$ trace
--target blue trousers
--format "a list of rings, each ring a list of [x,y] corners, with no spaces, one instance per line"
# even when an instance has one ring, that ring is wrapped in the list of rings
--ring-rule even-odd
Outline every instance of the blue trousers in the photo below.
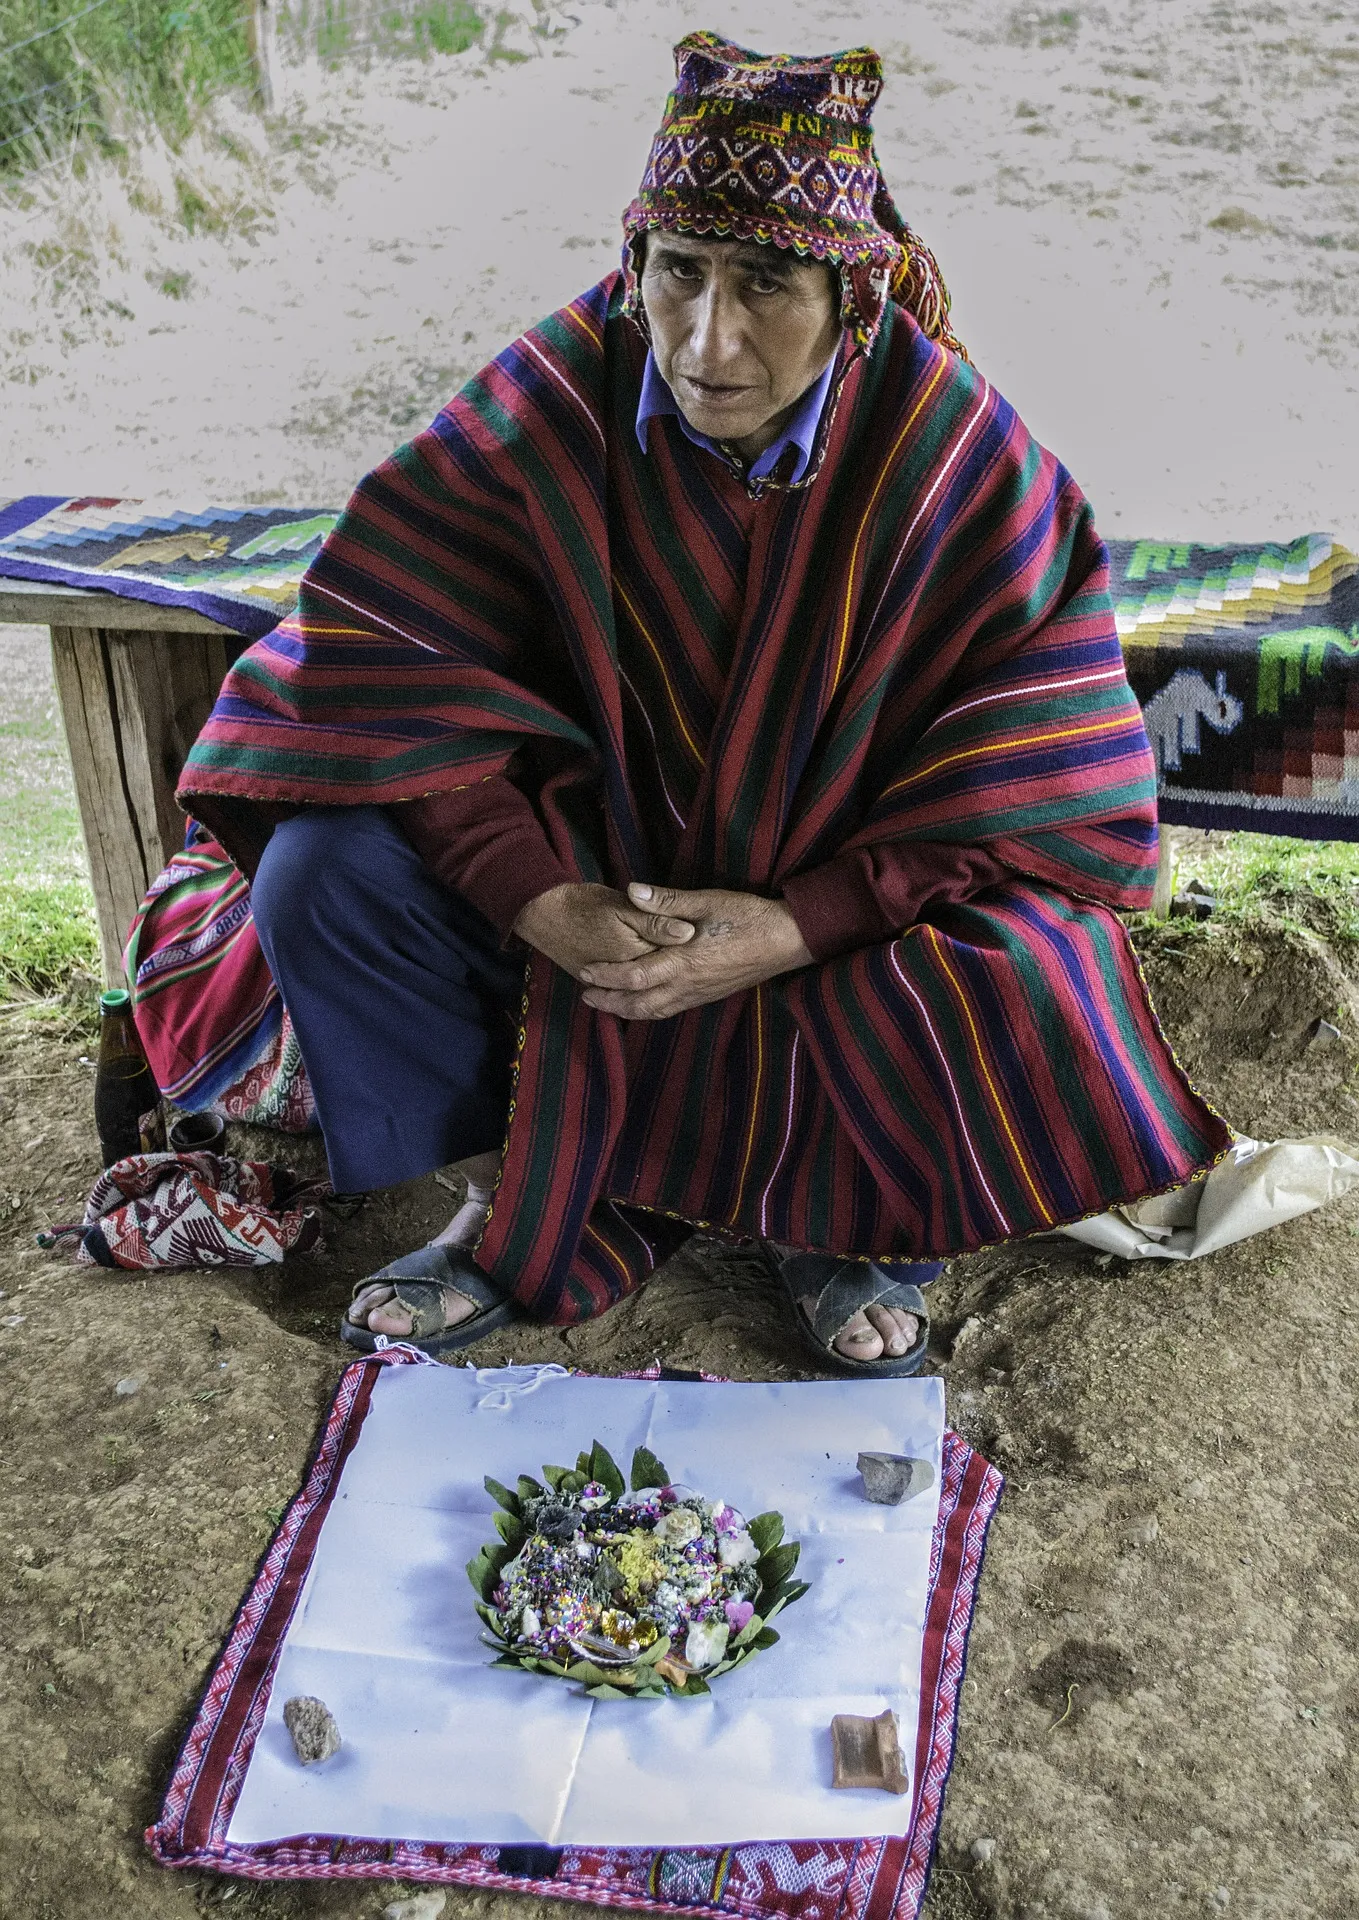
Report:
[[[480,913],[435,881],[393,820],[379,806],[308,810],[275,829],[252,886],[253,912],[263,951],[292,1018],[313,1088],[333,1185],[338,1192],[367,1191],[403,1181],[503,1144],[523,977],[523,961],[501,950],[497,934]]]

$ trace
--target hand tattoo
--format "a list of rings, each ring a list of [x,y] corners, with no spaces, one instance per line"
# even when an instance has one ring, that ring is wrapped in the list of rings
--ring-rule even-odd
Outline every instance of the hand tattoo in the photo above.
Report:
[[[734,932],[735,924],[731,919],[706,921],[702,930],[709,937],[717,938],[728,936]]]

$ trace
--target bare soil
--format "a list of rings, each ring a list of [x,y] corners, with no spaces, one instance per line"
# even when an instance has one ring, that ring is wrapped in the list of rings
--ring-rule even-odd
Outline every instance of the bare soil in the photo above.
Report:
[[[1223,1913],[1263,1920],[1348,1920],[1359,1907],[1359,1842],[1353,1750],[1359,1707],[1353,1372],[1359,1323],[1359,1228],[1345,1203],[1197,1264],[1121,1263],[1066,1244],[1037,1241],[955,1262],[934,1290],[932,1363],[947,1381],[951,1421],[1008,1474],[981,1588],[954,1771],[928,1913],[932,1920],[1108,1920]],[[367,1885],[248,1885],[155,1869],[141,1848],[186,1725],[241,1594],[301,1471],[343,1358],[335,1327],[354,1278],[426,1235],[455,1203],[433,1177],[383,1194],[329,1232],[327,1249],[261,1275],[115,1277],[33,1249],[34,1227],[71,1215],[97,1170],[86,1035],[41,1015],[0,1019],[0,1286],[0,1618],[0,1914],[7,1920],[201,1914],[375,1916],[396,1888]],[[1215,1102],[1265,1136],[1328,1129],[1359,1139],[1359,1090],[1345,970],[1324,947],[1285,933],[1239,937],[1173,924],[1149,938],[1149,976],[1184,1060]],[[747,1378],[804,1375],[778,1296],[749,1254],[711,1240],[693,1243],[630,1302],[582,1329],[517,1328],[475,1349],[476,1362],[553,1359],[607,1373],[661,1359]],[[234,1146],[309,1165],[317,1143],[242,1133]],[[449,1916],[523,1912],[517,1900],[449,1892]],[[1305,1052],[1305,1026],[1320,1012],[1341,1022],[1347,1038],[1329,1053]]]

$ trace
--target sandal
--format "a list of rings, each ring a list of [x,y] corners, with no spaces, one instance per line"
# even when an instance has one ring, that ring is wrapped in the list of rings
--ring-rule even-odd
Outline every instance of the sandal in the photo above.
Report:
[[[798,1334],[821,1366],[861,1377],[902,1377],[916,1373],[925,1359],[930,1327],[929,1313],[919,1285],[898,1276],[908,1272],[928,1284],[942,1272],[942,1263],[917,1262],[883,1265],[804,1251],[782,1256],[767,1242],[763,1248],[793,1306]],[[839,1352],[831,1343],[855,1315],[872,1305],[897,1308],[918,1318],[920,1329],[915,1345],[904,1355],[857,1361]],[[806,1295],[816,1299],[810,1316],[801,1302]]]
[[[345,1314],[339,1327],[342,1340],[364,1352],[379,1351],[379,1345],[410,1344],[433,1356],[472,1344],[518,1318],[513,1301],[507,1300],[465,1249],[447,1245],[430,1245],[403,1256],[355,1284],[352,1299],[376,1282],[391,1282],[395,1301],[412,1315],[412,1330],[403,1336],[377,1335]],[[479,1310],[450,1328],[444,1323],[443,1289],[451,1287]]]

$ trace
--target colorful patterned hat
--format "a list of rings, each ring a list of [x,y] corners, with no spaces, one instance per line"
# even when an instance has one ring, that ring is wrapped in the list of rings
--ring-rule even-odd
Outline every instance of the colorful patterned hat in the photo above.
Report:
[[[871,347],[889,297],[910,310],[927,336],[962,354],[949,323],[950,298],[932,254],[901,220],[878,166],[870,124],[872,109],[882,87],[882,61],[870,47],[817,57],[756,54],[703,31],[688,36],[675,47],[676,81],[637,196],[624,214],[627,311],[640,314],[637,238],[652,227],[769,243],[839,265],[843,322],[863,348]]]

